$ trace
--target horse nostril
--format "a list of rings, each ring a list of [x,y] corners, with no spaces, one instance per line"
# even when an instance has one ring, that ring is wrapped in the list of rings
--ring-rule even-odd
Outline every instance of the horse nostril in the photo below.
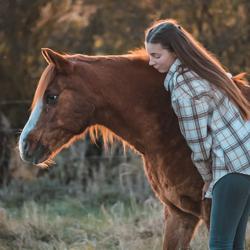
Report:
[[[23,141],[23,149],[25,153],[28,149],[28,143],[25,139],[25,141]]]
[[[28,146],[28,142],[27,141],[23,141],[23,151],[26,151]]]

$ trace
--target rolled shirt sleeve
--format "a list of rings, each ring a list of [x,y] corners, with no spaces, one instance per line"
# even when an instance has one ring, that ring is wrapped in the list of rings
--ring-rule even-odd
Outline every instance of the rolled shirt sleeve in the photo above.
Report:
[[[198,170],[204,181],[212,181],[212,170],[210,153],[212,145],[212,137],[209,131],[209,121],[211,108],[209,104],[209,99],[206,95],[202,95],[199,98],[195,97],[188,96],[176,98],[172,98],[172,106],[174,111],[177,116],[180,128],[182,134],[186,140],[188,145],[192,151],[191,159]]]

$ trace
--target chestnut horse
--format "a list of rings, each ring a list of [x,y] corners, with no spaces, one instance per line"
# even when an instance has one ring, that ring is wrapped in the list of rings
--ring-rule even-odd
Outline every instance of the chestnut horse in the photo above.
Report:
[[[192,163],[190,158],[191,152],[180,132],[177,119],[171,108],[170,96],[163,86],[164,76],[148,65],[148,58],[145,51],[138,51],[127,55],[107,56],[62,55],[50,49],[42,49],[42,53],[48,64],[41,76],[33,101],[31,115],[21,134],[19,142],[20,154],[23,160],[37,164],[46,163],[51,159],[63,148],[70,145],[74,141],[82,136],[88,131],[93,138],[101,131],[105,143],[114,138],[121,140],[124,145],[132,148],[141,155],[144,162],[145,173],[152,188],[165,207],[165,230],[163,248],[167,250],[187,249],[198,225],[201,220],[209,227],[211,200],[207,199],[201,200],[203,182],[197,170]]]

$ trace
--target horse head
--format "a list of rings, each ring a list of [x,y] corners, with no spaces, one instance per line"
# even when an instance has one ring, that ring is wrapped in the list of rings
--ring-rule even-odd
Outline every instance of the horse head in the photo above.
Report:
[[[91,118],[95,110],[94,98],[88,88],[87,84],[81,84],[81,80],[77,76],[78,69],[74,61],[50,49],[42,49],[42,54],[48,63],[47,67],[42,74],[35,93],[31,109],[31,114],[21,134],[19,141],[19,147],[21,158],[26,161],[36,164],[42,163],[52,157],[73,139],[82,134],[91,121]],[[78,91],[80,84],[82,92]]]

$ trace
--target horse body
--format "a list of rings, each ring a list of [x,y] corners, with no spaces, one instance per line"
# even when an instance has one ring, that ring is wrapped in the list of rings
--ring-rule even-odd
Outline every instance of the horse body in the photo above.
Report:
[[[38,164],[52,158],[64,147],[69,145],[88,131],[94,135],[96,129],[100,128],[105,140],[110,136],[116,137],[142,155],[146,175],[155,193],[165,206],[165,224],[164,249],[187,249],[197,226],[200,220],[204,220],[208,229],[211,203],[209,199],[201,200],[201,191],[203,182],[198,172],[191,162],[190,152],[179,130],[178,122],[172,110],[169,93],[165,90],[163,84],[164,76],[148,66],[148,60],[146,56],[141,54],[136,54],[118,56],[90,57],[77,55],[69,56],[63,56],[49,49],[44,49],[43,54],[49,65],[43,74],[38,85],[33,102],[32,114],[21,135],[19,145],[21,156],[24,160]]]

